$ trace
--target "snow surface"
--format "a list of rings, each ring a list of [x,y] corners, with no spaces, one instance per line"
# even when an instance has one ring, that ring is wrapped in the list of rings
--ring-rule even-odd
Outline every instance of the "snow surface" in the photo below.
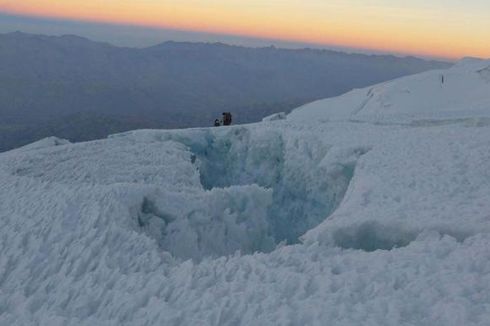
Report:
[[[175,131],[143,130],[114,135],[104,140],[74,144],[53,138],[0,154],[0,325],[468,325],[488,325],[490,320],[490,127],[490,62],[466,59],[446,71],[435,71],[396,80],[307,105],[286,116],[252,125]]]

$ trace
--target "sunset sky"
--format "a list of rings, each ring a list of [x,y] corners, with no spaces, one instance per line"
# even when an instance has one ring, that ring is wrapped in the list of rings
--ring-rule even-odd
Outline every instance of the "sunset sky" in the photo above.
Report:
[[[229,34],[373,50],[457,59],[464,56],[490,57],[490,0],[413,0],[409,1],[393,0],[227,0],[6,0],[0,0],[0,13],[29,16],[70,19],[80,21],[101,22],[204,32]]]

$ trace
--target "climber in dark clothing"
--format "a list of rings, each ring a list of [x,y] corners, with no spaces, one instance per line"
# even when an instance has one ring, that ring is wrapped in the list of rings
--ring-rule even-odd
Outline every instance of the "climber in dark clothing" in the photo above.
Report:
[[[224,126],[226,126],[231,125],[232,121],[232,116],[230,112],[223,112],[223,117],[222,121]]]
[[[219,119],[215,119],[214,124],[215,127],[217,127],[221,126],[221,123]]]

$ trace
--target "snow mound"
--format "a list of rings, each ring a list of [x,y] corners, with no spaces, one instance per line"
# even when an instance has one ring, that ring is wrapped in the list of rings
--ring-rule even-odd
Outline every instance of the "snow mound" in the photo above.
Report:
[[[52,138],[13,151],[0,153],[0,325],[322,325],[327,320],[333,325],[487,325],[490,318],[490,202],[487,197],[490,192],[490,105],[489,61],[466,60],[448,70],[430,72],[351,92],[338,98],[319,101],[297,109],[285,118],[244,126],[167,131],[143,130],[114,135],[104,140],[75,144]]]
[[[45,138],[25,146],[21,147],[16,150],[20,151],[25,150],[30,150],[46,148],[54,146],[59,146],[69,144],[71,143],[67,140],[55,137],[48,137],[46,138]]]

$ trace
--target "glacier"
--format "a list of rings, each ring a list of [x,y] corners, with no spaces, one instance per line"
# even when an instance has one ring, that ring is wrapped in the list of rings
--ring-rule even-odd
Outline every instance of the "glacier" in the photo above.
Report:
[[[0,325],[487,325],[490,318],[490,140],[490,60],[465,59],[448,69],[432,71],[391,81],[306,105],[287,115],[279,113],[255,124],[226,127],[177,130],[135,130],[92,142],[73,143],[53,137],[0,154]]]

